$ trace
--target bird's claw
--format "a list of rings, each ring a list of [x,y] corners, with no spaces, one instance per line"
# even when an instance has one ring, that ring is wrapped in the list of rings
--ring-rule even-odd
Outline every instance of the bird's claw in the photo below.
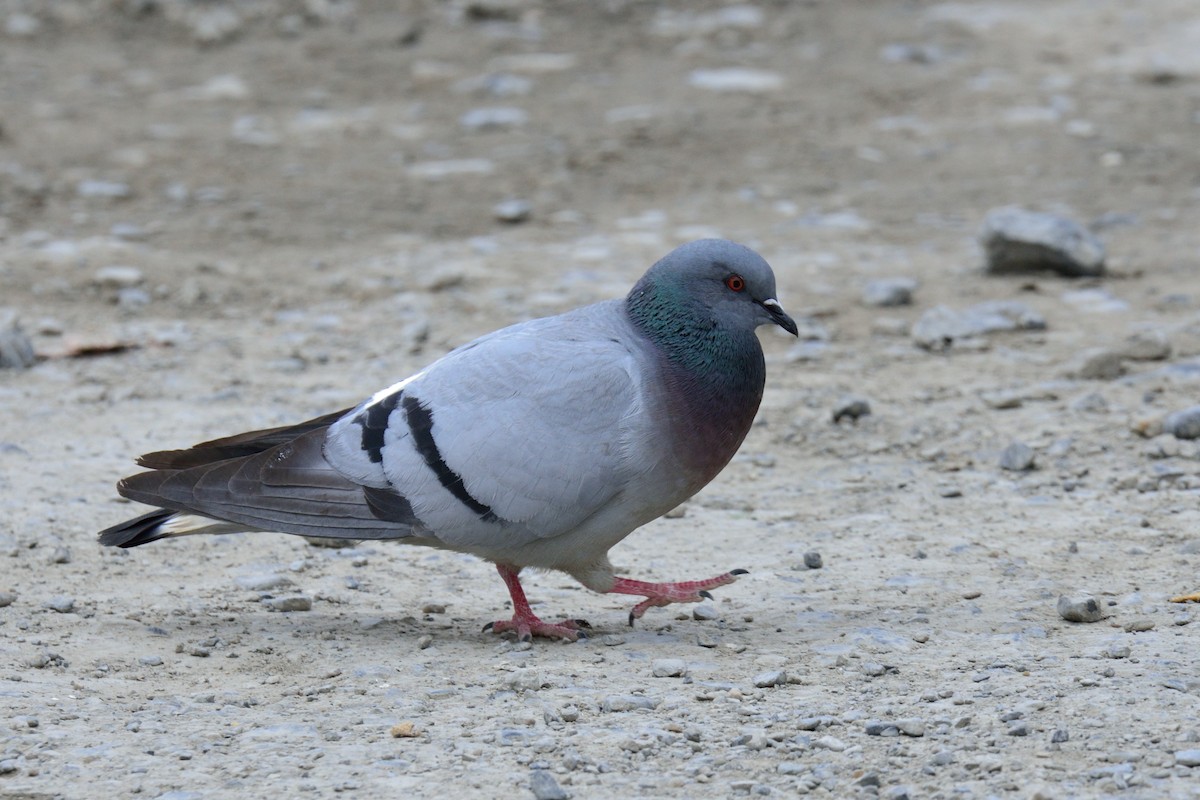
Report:
[[[490,622],[483,627],[483,632],[501,633],[512,631],[519,642],[530,642],[534,636],[563,639],[569,641],[575,641],[581,638],[587,638],[587,632],[593,627],[584,619],[569,619],[559,623],[548,623],[531,614],[529,615],[514,615],[513,619]]]

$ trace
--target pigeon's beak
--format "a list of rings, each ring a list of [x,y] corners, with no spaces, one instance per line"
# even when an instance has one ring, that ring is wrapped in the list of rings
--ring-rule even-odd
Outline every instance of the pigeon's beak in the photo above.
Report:
[[[772,298],[764,300],[759,304],[767,311],[773,322],[781,327],[793,335],[798,337],[798,328],[795,322],[789,315],[785,313],[778,301]]]

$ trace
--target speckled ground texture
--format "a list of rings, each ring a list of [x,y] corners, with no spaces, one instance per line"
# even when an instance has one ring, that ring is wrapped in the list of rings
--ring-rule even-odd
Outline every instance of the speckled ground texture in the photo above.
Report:
[[[14,310],[41,360],[29,370],[0,370],[0,798],[105,797],[563,797],[1200,798],[1200,617],[1171,597],[1200,589],[1200,461],[1196,442],[1156,433],[1163,415],[1195,405],[1200,379],[1200,27],[1193,1],[650,3],[89,0],[0,0],[0,307]],[[759,419],[734,463],[678,513],[640,529],[611,553],[625,574],[647,580],[698,578],[740,566],[751,572],[704,605],[651,610],[635,629],[624,623],[631,598],[593,595],[559,574],[530,574],[527,589],[541,614],[588,618],[596,630],[586,642],[520,644],[480,631],[510,611],[493,567],[467,557],[382,543],[334,550],[272,533],[176,540],[127,551],[99,548],[94,532],[138,511],[112,491],[138,453],[303,419],[356,402],[465,341],[502,325],[622,294],[647,265],[681,241],[714,233],[754,245],[776,266],[783,304],[802,322],[803,341],[763,330],[770,377]],[[1106,276],[986,275],[977,235],[989,210],[1013,204],[1087,224],[1107,248]],[[991,333],[932,350],[916,346],[909,328],[936,305],[961,310],[991,300],[1020,302],[1045,328]],[[912,278],[913,304],[879,309],[861,301],[869,281]],[[1060,596],[1095,598],[1105,619],[1072,624],[1055,610]],[[849,395],[868,401],[870,415],[832,419]]]

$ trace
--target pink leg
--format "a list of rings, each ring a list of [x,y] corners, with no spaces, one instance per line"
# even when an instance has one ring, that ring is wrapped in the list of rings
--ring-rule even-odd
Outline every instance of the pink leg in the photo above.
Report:
[[[628,594],[647,598],[632,608],[629,614],[629,625],[633,625],[635,620],[641,617],[649,608],[681,602],[698,602],[703,599],[712,599],[707,590],[734,583],[740,575],[748,574],[748,570],[736,569],[726,573],[706,580],[664,583],[651,583],[617,577],[609,592],[613,593]]]
[[[544,622],[532,612],[519,580],[520,568],[503,564],[496,564],[496,568],[508,588],[512,601],[514,612],[511,620],[503,620],[490,623],[484,627],[484,631],[499,633],[510,630],[515,632],[520,641],[530,641],[534,635],[550,638],[561,638],[571,641],[578,640],[582,630],[590,627],[585,620],[567,620],[556,624]]]

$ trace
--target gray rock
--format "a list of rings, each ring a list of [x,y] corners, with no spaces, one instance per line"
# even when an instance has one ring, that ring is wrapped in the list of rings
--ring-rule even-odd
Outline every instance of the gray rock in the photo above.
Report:
[[[855,395],[846,395],[839,400],[832,411],[832,417],[834,424],[839,422],[846,417],[852,421],[871,414],[871,409],[869,401],[863,397]]]
[[[93,283],[104,288],[124,289],[136,286],[144,281],[144,274],[138,268],[124,265],[110,265],[97,270],[93,277]]]
[[[1078,354],[1073,363],[1067,370],[1067,374],[1072,377],[1087,380],[1111,380],[1121,377],[1125,372],[1124,357],[1120,352],[1106,348],[1089,348]]]
[[[1028,305],[1015,301],[990,301],[959,310],[940,305],[926,311],[912,327],[911,334],[915,344],[925,349],[937,351],[946,349],[965,340],[980,338],[992,333],[1019,330],[1041,330],[1046,328],[1045,319]]]
[[[656,659],[652,665],[652,675],[655,677],[679,677],[685,675],[687,670],[686,662],[682,659],[667,658],[669,659]]]
[[[1113,659],[1122,659],[1129,658],[1131,654],[1131,649],[1127,646],[1114,643],[1105,648],[1103,655],[1108,658]]]
[[[51,598],[44,603],[44,607],[59,613],[69,613],[73,611],[75,606],[75,600],[72,596],[59,595]]]
[[[494,218],[499,221],[511,224],[515,224],[527,221],[532,213],[532,205],[527,201],[521,199],[511,198],[500,202],[494,206],[492,210]]]
[[[1188,749],[1175,752],[1174,756],[1176,764],[1188,767],[1195,767],[1200,766],[1200,749]]]
[[[286,576],[272,572],[254,573],[239,576],[235,578],[235,582],[240,589],[259,592],[269,591],[293,585],[292,581]]]
[[[437,181],[460,176],[476,176],[492,174],[496,166],[490,159],[474,158],[416,162],[408,166],[406,170],[409,175],[429,181]]]
[[[6,607],[13,604],[17,598],[17,594],[13,592],[5,591],[0,592],[0,608]]]
[[[1069,741],[1069,731],[1066,729],[1055,729],[1051,736],[1051,744],[1060,744]]]
[[[863,290],[862,301],[865,305],[875,307],[890,307],[910,305],[913,299],[913,293],[918,286],[918,282],[910,278],[900,277],[873,280],[867,283]]]
[[[1060,616],[1067,621],[1082,623],[1090,623],[1099,621],[1105,617],[1100,603],[1094,598],[1089,596],[1082,596],[1070,597],[1063,595],[1057,600],[1057,610]]]
[[[9,309],[0,309],[0,368],[23,369],[30,367],[35,363],[36,358],[31,341],[19,327],[16,311]]]
[[[715,607],[707,603],[694,606],[692,612],[693,619],[701,621],[711,621],[719,619],[719,614]]]
[[[113,181],[93,180],[82,180],[76,187],[76,193],[80,198],[115,200],[128,198],[133,193],[127,184]]]
[[[17,12],[9,15],[5,20],[4,31],[8,36],[15,38],[30,38],[34,36],[40,31],[42,26],[41,22],[37,17],[30,14]]]
[[[1001,454],[999,465],[1002,469],[1009,471],[1027,471],[1033,469],[1035,465],[1035,458],[1034,451],[1027,445],[1018,441],[1008,445]]]
[[[772,670],[756,675],[753,680],[753,685],[757,688],[769,688],[786,684],[787,682],[787,673],[783,670]]]
[[[604,698],[601,704],[601,709],[606,712],[624,712],[642,709],[652,709],[657,707],[661,701],[656,698],[637,695],[611,695]]]
[[[1194,406],[1189,408],[1171,413],[1163,420],[1163,432],[1171,434],[1180,439],[1191,440],[1200,438],[1200,406]]]
[[[460,126],[469,131],[479,131],[508,129],[523,126],[528,122],[528,113],[522,109],[514,107],[488,107],[472,109],[462,115],[459,120]]]
[[[823,567],[823,560],[821,554],[816,551],[809,551],[803,554],[803,564],[809,569],[819,569]]]
[[[719,69],[699,69],[691,72],[688,79],[691,86],[717,92],[741,92],[756,94],[771,92],[782,88],[784,81],[781,74],[774,72],[749,68],[732,67]]]
[[[545,770],[540,769],[531,771],[529,787],[536,800],[567,800],[568,794],[558,783],[551,773]]]
[[[1105,248],[1097,237],[1077,222],[1057,215],[1030,211],[1016,207],[1004,207],[989,211],[979,237],[986,256],[986,271],[993,274],[1047,271],[1074,277],[1103,275],[1105,271]]]
[[[1138,361],[1156,361],[1168,359],[1172,352],[1172,346],[1165,333],[1160,330],[1154,329],[1137,332],[1131,335],[1118,347],[1118,352],[1125,358]]]
[[[895,723],[888,721],[874,720],[870,720],[865,723],[865,733],[869,736],[894,737],[899,735],[899,729]]]
[[[130,288],[120,289],[117,293],[117,304],[119,308],[129,311],[140,309],[150,304],[151,300],[151,295],[142,288]]]

